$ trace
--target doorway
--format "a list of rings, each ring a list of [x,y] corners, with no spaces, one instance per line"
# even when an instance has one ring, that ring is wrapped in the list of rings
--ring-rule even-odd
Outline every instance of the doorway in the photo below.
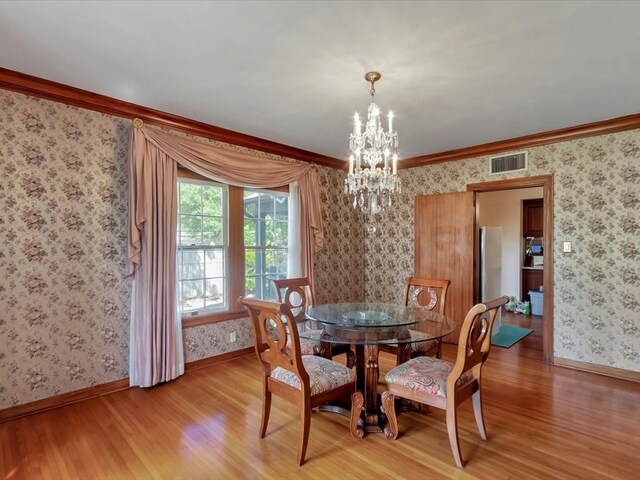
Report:
[[[526,188],[478,193],[476,205],[478,226],[480,230],[480,289],[482,302],[506,294],[512,301],[495,317],[494,330],[508,337],[507,345],[516,338],[507,335],[525,335],[528,330],[517,329],[532,329],[533,331],[510,347],[512,352],[538,360],[542,359],[543,304],[543,252],[542,245],[544,237],[543,220],[543,187],[531,187]],[[531,209],[530,205],[539,205],[539,211]]]
[[[534,188],[541,188],[542,196],[544,200],[543,209],[543,223],[544,235],[541,241],[541,249],[545,252],[544,259],[544,268],[542,272],[542,283],[544,287],[544,294],[542,303],[543,315],[535,325],[535,318],[527,327],[522,323],[521,318],[513,318],[508,315],[503,316],[503,322],[516,322],[521,327],[530,328],[538,329],[538,334],[541,334],[542,352],[542,359],[544,363],[553,364],[553,259],[552,250],[553,228],[553,176],[545,176],[529,177],[467,185],[467,191],[474,193],[476,207],[480,202],[480,195],[485,193],[511,191]],[[479,236],[477,233],[474,251],[474,297],[476,302],[480,300],[480,275]],[[479,232],[481,226],[480,211],[476,208],[475,232]],[[520,276],[522,284],[522,270],[520,270]],[[521,292],[516,296],[521,297]]]

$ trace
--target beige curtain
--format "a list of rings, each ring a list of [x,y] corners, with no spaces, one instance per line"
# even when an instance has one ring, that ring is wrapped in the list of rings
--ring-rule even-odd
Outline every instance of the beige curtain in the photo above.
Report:
[[[313,281],[314,255],[323,247],[323,234],[318,177],[312,165],[262,158],[247,154],[223,149],[156,130],[144,128],[134,128],[130,162],[130,213],[128,259],[128,274],[135,274],[132,308],[131,369],[130,378],[148,378],[153,384],[174,378],[183,372],[183,359],[170,358],[182,355],[181,329],[174,335],[169,335],[180,323],[175,302],[175,263],[172,268],[167,268],[166,262],[175,262],[176,208],[176,163],[181,165],[206,177],[229,185],[263,188],[282,186],[298,181],[300,191],[300,233],[302,274]],[[163,352],[155,349],[154,334],[161,331],[167,333]],[[166,172],[155,163],[172,163],[173,179]],[[172,216],[172,224],[167,220],[160,225],[156,224],[160,214]],[[154,254],[161,247],[166,259]],[[137,384],[148,386],[146,381]]]
[[[176,263],[177,179],[177,164],[168,155],[154,147],[150,148],[143,143],[136,143],[132,146],[130,168],[130,197],[131,213],[138,230],[138,249],[145,259],[138,264],[135,273],[131,314],[130,343],[130,385],[147,387],[176,378],[184,372],[184,358],[182,344],[182,331],[177,312],[175,275]]]

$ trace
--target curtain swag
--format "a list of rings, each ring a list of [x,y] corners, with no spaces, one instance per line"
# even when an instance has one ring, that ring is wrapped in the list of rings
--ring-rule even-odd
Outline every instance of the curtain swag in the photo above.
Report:
[[[128,275],[132,274],[139,268],[142,261],[141,244],[141,237],[146,219],[144,215],[145,189],[145,175],[148,170],[147,162],[151,161],[151,151],[157,149],[179,164],[203,176],[219,182],[242,187],[265,188],[283,186],[298,180],[300,187],[300,233],[302,274],[312,279],[315,254],[322,249],[324,241],[318,176],[312,165],[258,157],[249,154],[227,150],[153,129],[143,127],[133,128],[133,142],[130,161],[131,172],[130,185],[130,213],[128,259]]]
[[[147,387],[176,378],[184,372],[184,359],[180,318],[177,312],[175,258],[176,254],[177,190],[177,164],[181,165],[210,179],[235,186],[267,188],[297,183],[299,188],[300,246],[300,263],[303,275],[313,279],[314,255],[323,247],[323,234],[317,173],[311,165],[263,158],[227,150],[144,127],[140,120],[135,120],[130,155],[129,241],[127,260],[128,275],[134,274],[131,320],[130,359],[130,384]],[[298,190],[293,185],[292,194]]]

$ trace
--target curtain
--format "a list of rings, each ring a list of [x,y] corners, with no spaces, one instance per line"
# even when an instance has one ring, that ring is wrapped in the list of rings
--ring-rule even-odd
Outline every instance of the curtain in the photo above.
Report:
[[[292,182],[289,186],[288,217],[290,225],[298,226],[298,229],[292,228],[288,229],[288,259],[287,272],[288,278],[297,278],[302,276],[301,259],[300,226],[300,191],[298,182]]]
[[[130,376],[132,385],[148,386],[175,378],[184,371],[180,319],[177,314],[175,291],[175,244],[177,214],[176,191],[177,163],[215,181],[243,187],[267,188],[288,185],[295,191],[299,190],[299,272],[313,281],[314,255],[323,247],[323,234],[318,177],[312,165],[262,158],[247,154],[223,149],[156,130],[142,127],[134,129],[130,160],[130,205],[129,240],[127,262],[128,273],[134,275],[134,295],[132,299],[131,368]],[[158,335],[165,340],[158,343]],[[291,185],[297,182],[299,189]]]
[[[130,203],[138,207],[130,213],[135,214],[135,223],[140,227],[139,243],[140,251],[144,253],[144,262],[139,264],[134,276],[130,337],[130,385],[147,387],[176,378],[184,372],[184,362],[181,325],[177,310],[175,278],[176,262],[177,182],[177,164],[164,153],[154,148],[149,149],[143,144],[137,144],[132,151],[140,161],[130,163],[130,177],[132,181],[130,187]]]

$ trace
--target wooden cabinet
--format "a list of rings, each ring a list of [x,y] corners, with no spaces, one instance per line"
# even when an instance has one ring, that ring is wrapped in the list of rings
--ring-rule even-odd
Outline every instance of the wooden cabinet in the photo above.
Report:
[[[528,237],[542,237],[543,235],[544,212],[543,205],[543,199],[533,199],[531,200],[523,200],[523,236]]]
[[[532,269],[522,268],[522,291],[521,298],[524,300],[530,300],[528,293],[530,290],[539,291],[539,287],[543,285],[543,269]]]

